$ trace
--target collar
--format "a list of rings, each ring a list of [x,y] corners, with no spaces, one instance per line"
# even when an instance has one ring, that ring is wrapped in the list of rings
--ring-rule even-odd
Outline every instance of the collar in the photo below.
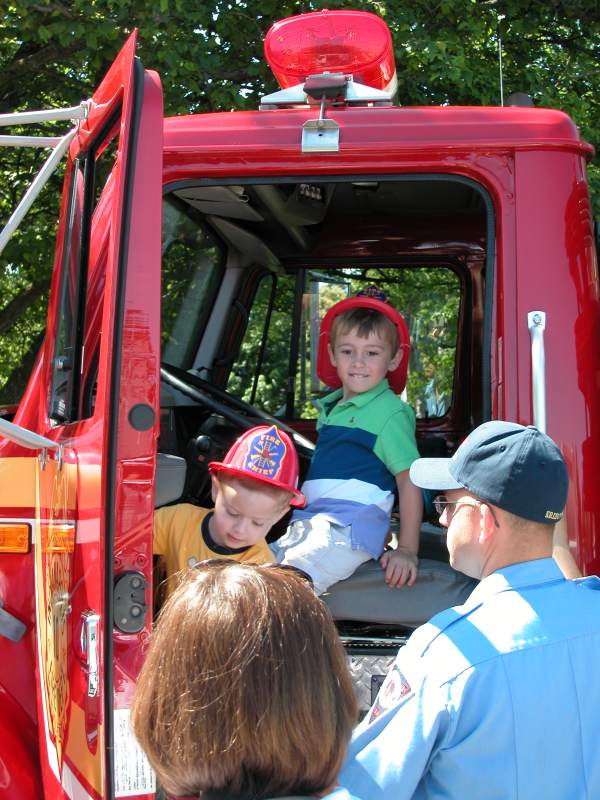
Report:
[[[356,395],[346,400],[342,400],[343,392],[343,387],[329,394],[317,401],[320,408],[328,413],[332,410],[334,406],[344,407],[350,405],[359,408],[364,406],[375,398],[389,389],[388,379],[384,378],[382,381],[370,390]]]
[[[495,571],[482,580],[475,588],[462,608],[470,609],[481,603],[488,597],[505,591],[525,589],[567,580],[553,558],[547,557],[513,564]]]
[[[219,555],[230,556],[242,553],[248,550],[250,546],[245,546],[238,548],[230,548],[226,546],[217,544],[213,539],[210,533],[209,522],[214,512],[210,511],[203,519],[201,525],[201,533],[205,544],[209,550]]]
[[[485,603],[489,598],[507,591],[520,590],[554,584],[568,582],[552,557],[527,561],[505,567],[494,572],[482,580],[471,593],[463,605],[450,608],[443,611],[422,627],[427,633],[424,640],[424,648],[421,653],[423,657],[430,646],[456,622],[467,617]]]

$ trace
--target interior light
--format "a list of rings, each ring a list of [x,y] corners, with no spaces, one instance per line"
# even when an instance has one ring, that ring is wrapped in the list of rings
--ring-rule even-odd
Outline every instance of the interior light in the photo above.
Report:
[[[369,12],[345,10],[328,11],[324,10],[294,16],[275,23],[268,32],[265,39],[265,56],[280,86],[284,89],[304,82],[308,76],[329,72],[351,74],[355,82],[394,93],[396,88],[396,75],[391,34],[385,22],[378,16]]]
[[[323,199],[322,187],[308,184],[299,184],[299,192],[300,196],[306,197],[315,200],[322,201]]]
[[[379,187],[379,182],[375,181],[356,181],[352,183],[353,188],[358,191],[377,191]]]

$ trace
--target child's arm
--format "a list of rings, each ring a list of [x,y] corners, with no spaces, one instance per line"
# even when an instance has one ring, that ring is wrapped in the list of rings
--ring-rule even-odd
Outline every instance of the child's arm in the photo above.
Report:
[[[380,562],[385,571],[385,582],[391,587],[412,586],[416,580],[417,570],[420,527],[422,518],[422,497],[421,490],[410,481],[408,470],[404,470],[395,476],[398,489],[400,524],[398,538],[398,545],[396,549],[387,551],[381,557]]]

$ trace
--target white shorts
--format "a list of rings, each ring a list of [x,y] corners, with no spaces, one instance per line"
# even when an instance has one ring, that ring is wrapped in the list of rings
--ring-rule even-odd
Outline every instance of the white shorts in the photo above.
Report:
[[[269,545],[278,563],[293,565],[307,572],[313,580],[316,593],[320,594],[333,584],[352,575],[359,566],[373,557],[365,550],[352,548],[350,526],[343,527],[331,522],[326,515],[318,514],[313,517],[291,523],[283,537]]]

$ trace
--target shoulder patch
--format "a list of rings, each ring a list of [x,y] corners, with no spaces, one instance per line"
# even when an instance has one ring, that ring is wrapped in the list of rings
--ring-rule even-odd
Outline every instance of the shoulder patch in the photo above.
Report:
[[[381,687],[370,713],[369,720],[369,724],[374,721],[386,711],[398,703],[404,697],[411,693],[412,689],[408,681],[395,662]]]

